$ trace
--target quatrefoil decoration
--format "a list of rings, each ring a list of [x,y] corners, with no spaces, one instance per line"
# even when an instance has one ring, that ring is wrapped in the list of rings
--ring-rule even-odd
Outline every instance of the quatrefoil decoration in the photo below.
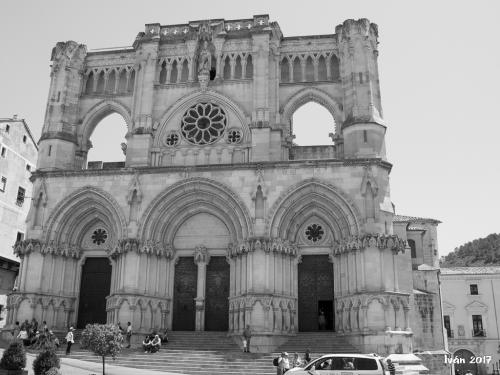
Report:
[[[105,243],[106,240],[108,236],[106,231],[103,229],[96,229],[93,233],[91,237],[93,241],[94,244],[101,245],[101,244]]]
[[[165,142],[167,146],[176,146],[179,142],[179,135],[175,132],[170,132],[165,139]]]
[[[324,232],[321,226],[316,224],[311,224],[313,225],[308,226],[305,232],[307,239],[311,241],[316,242],[321,239],[324,234]]]
[[[228,131],[227,135],[227,139],[228,143],[232,144],[236,144],[240,143],[242,139],[242,135],[240,130],[238,129],[232,129]]]

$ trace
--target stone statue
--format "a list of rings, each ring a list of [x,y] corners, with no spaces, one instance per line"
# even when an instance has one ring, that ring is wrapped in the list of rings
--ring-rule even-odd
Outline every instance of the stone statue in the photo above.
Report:
[[[202,73],[208,74],[210,70],[211,66],[211,54],[208,47],[208,42],[204,41],[202,49],[200,51],[199,57],[198,74],[204,74]]]

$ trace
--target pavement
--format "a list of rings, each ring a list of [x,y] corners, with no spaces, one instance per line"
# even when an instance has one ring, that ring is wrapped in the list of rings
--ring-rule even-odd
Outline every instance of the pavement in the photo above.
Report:
[[[61,362],[60,372],[61,371],[63,375],[102,375],[102,363],[97,363],[84,361],[64,356],[60,356]],[[166,372],[162,371],[162,372],[132,368],[120,366],[115,366],[111,364],[113,360],[110,358],[106,358],[105,373],[107,375],[157,375],[161,374],[166,375],[179,375],[181,374]],[[34,375],[33,366],[33,362],[36,357],[34,354],[27,353],[27,364],[25,369],[28,370],[28,375]],[[2,355],[4,349],[0,349],[0,356]]]

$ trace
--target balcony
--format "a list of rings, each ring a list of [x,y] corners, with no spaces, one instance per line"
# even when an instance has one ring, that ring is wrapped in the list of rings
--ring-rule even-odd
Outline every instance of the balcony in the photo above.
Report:
[[[487,337],[486,332],[486,330],[482,329],[474,329],[476,330],[472,330],[472,337]]]
[[[328,159],[332,159],[336,158],[336,147],[333,145],[322,145],[318,146],[291,146],[289,154],[289,160],[309,160]]]
[[[87,169],[90,170],[112,169],[117,169],[126,167],[125,166],[125,162],[111,162],[93,161],[89,161],[87,164]]]

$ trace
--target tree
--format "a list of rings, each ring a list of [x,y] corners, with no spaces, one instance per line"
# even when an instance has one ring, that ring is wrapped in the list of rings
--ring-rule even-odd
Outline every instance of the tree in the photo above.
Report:
[[[457,248],[452,252],[440,259],[441,267],[472,266],[496,266],[500,265],[500,234],[491,234],[486,237],[474,240],[463,245]]]
[[[105,358],[110,355],[114,360],[122,349],[123,337],[119,330],[116,326],[108,324],[109,325],[95,324],[89,324],[88,323],[81,336],[82,337],[81,342],[82,348],[92,351],[95,354],[102,357],[103,369],[103,375],[105,375]]]

